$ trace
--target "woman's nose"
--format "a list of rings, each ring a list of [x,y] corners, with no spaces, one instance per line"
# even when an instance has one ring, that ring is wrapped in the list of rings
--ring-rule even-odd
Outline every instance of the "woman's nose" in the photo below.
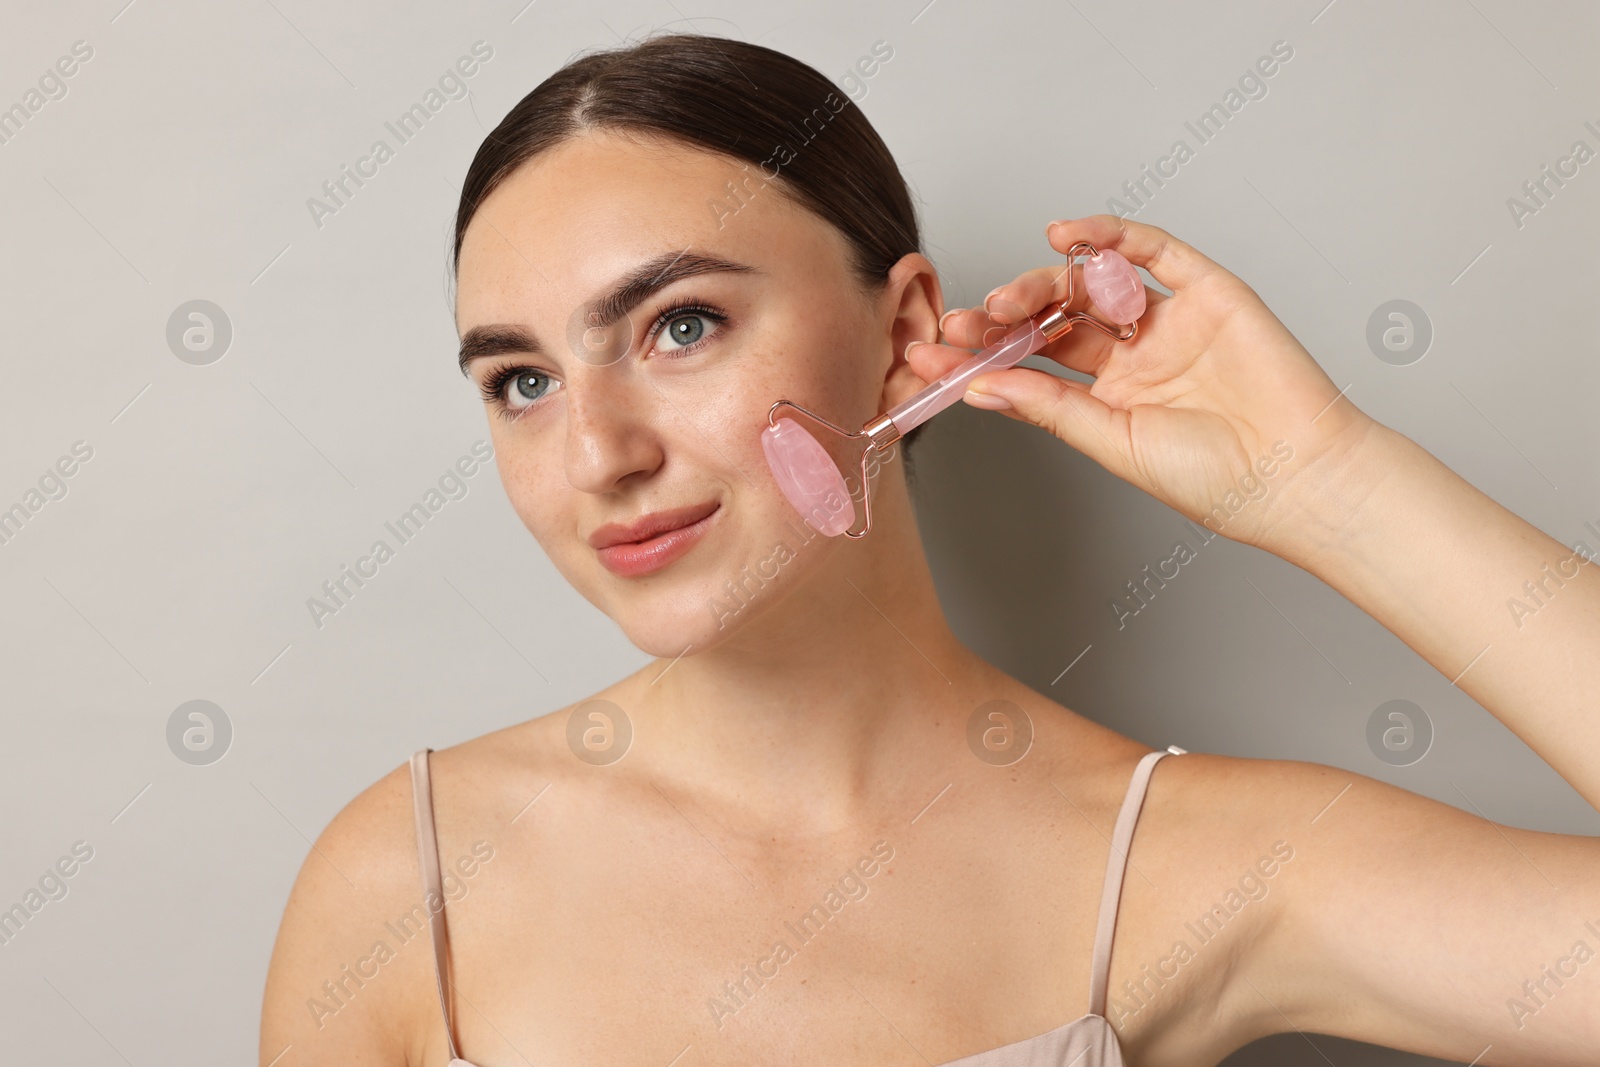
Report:
[[[593,493],[609,492],[630,475],[654,470],[661,462],[660,440],[656,430],[662,400],[627,374],[625,361],[606,366],[577,369],[567,387],[565,461],[568,482],[578,490]]]

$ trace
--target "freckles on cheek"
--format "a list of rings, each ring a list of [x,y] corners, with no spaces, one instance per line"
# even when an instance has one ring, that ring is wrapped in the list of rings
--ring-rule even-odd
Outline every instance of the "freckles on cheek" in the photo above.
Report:
[[[533,455],[531,445],[522,444],[502,438],[496,444],[496,456],[501,482],[508,499],[528,530],[543,544],[549,545],[551,536],[558,536],[564,516],[569,509],[568,487],[563,469],[558,461],[553,464]]]
[[[858,430],[879,411],[874,406],[879,392],[868,380],[869,369],[865,357],[853,355],[849,345],[793,353],[794,371],[785,377],[781,391],[775,392],[772,400],[787,399],[850,431]],[[810,420],[782,408],[778,414],[793,416],[804,425],[811,427]],[[764,407],[761,422],[766,422]]]

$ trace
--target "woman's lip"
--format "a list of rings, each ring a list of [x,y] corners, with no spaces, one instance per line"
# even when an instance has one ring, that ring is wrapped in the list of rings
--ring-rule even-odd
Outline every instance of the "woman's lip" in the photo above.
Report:
[[[639,577],[659,571],[682,556],[698,541],[721,510],[720,504],[703,518],[693,523],[639,542],[622,543],[596,550],[602,564],[620,577]]]

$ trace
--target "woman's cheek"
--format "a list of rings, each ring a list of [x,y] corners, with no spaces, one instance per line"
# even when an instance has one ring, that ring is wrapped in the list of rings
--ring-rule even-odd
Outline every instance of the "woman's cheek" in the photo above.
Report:
[[[506,496],[525,526],[553,558],[560,547],[554,539],[565,521],[570,532],[571,524],[566,513],[566,497],[559,487],[548,483],[553,471],[550,465],[536,460],[525,443],[517,441],[514,435],[504,435],[496,439],[497,466]],[[565,484],[564,475],[555,469],[553,474]]]
[[[738,352],[718,354],[718,362],[692,373],[663,376],[656,383],[667,400],[660,425],[663,436],[698,456],[705,451],[702,462],[719,468],[732,463],[739,471],[748,471],[753,458],[765,462],[759,434],[767,422],[767,410],[784,395],[776,390],[774,367],[782,367],[783,354],[766,349],[758,343],[742,343]]]

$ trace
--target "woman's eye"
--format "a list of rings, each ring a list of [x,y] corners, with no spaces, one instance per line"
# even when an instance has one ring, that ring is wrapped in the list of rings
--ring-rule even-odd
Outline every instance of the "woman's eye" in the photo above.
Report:
[[[524,410],[545,397],[551,390],[554,380],[543,372],[531,369],[522,369],[508,376],[499,390],[501,399],[509,410],[516,412]]]
[[[547,372],[526,366],[508,366],[490,373],[480,388],[483,401],[507,418],[517,419],[561,388],[561,383]],[[653,328],[652,346],[667,355],[696,349],[719,330],[727,317],[709,308],[689,307],[674,311],[659,319]]]
[[[713,321],[706,313],[694,311],[679,312],[667,320],[666,324],[657,337],[658,344],[664,339],[671,343],[665,351],[674,351],[688,348],[706,337],[708,333],[705,324]]]

